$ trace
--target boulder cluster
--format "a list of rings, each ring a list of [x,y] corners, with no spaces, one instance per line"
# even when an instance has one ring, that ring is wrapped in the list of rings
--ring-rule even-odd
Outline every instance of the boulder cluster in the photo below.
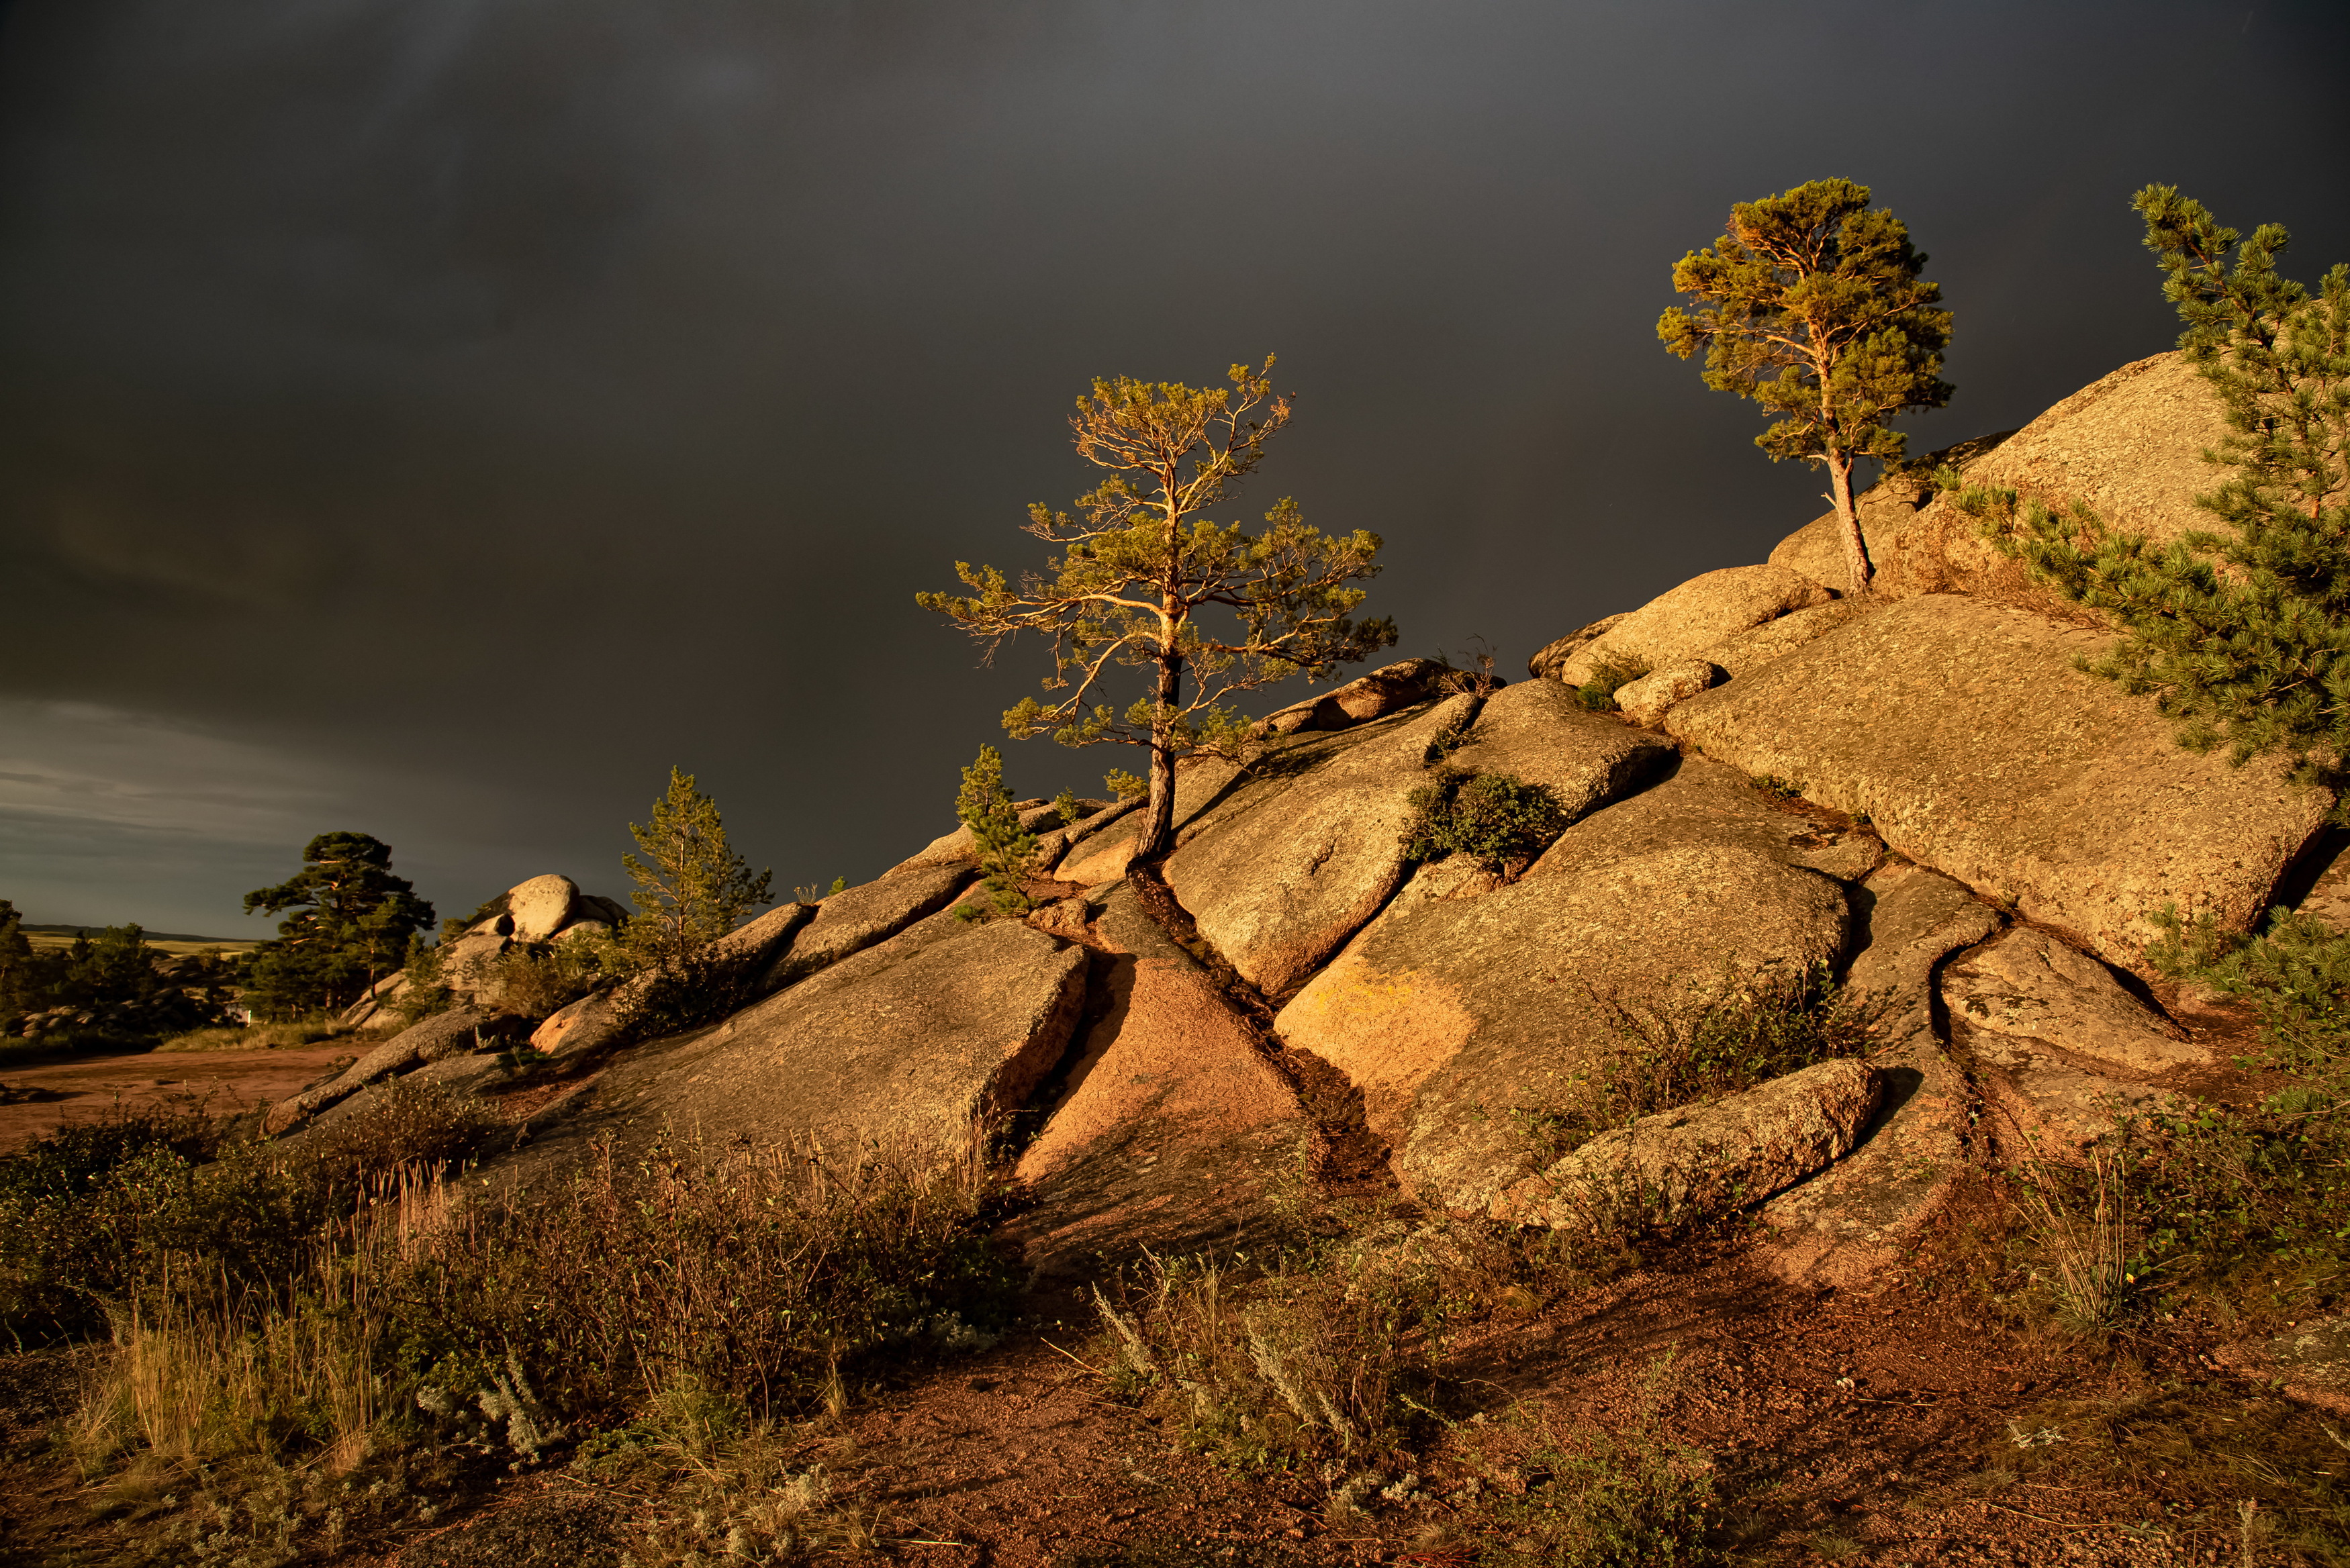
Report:
[[[1027,919],[969,921],[954,907],[977,873],[969,833],[948,833],[869,884],[765,913],[726,942],[743,1004],[715,1025],[653,1040],[632,1034],[625,992],[591,994],[520,1034],[494,1025],[494,999],[471,993],[272,1117],[290,1127],[404,1072],[482,1089],[543,1074],[564,1086],[507,1170],[517,1183],[604,1140],[806,1138],[837,1150],[898,1142],[1005,1158],[1035,1200],[1012,1225],[1038,1270],[1075,1269],[1095,1256],[1250,1236],[1305,1158],[1398,1185],[1424,1206],[1528,1226],[1584,1223],[1596,1195],[1635,1184],[1668,1210],[1701,1188],[1756,1207],[1787,1278],[1854,1280],[1880,1266],[1925,1224],[1981,1139],[2060,1158],[2100,1136],[2115,1109],[2189,1100],[2206,1054],[2158,1001],[2146,955],[2161,909],[2244,929],[2305,862],[2332,803],[2272,766],[2183,752],[2153,705],[2079,668],[2112,631],[2032,583],[1943,498],[1891,480],[1863,498],[1877,591],[1852,597],[1829,516],[1793,534],[1763,563],[1713,571],[1544,647],[1523,682],[1467,681],[1425,659],[1394,665],[1266,718],[1251,761],[1195,760],[1179,770],[1173,852],[1139,870],[1132,805],[1020,803],[1039,844]],[[1692,1004],[1757,974],[1825,971],[1874,1001],[1874,1051],[1621,1126],[1562,1154],[1541,1136],[1544,1117],[1624,1058],[1626,1009]],[[1939,454],[1970,480],[2095,504],[2115,524],[2168,539],[2194,525],[2221,413],[2192,370],[2170,354],[2124,368],[2017,431]],[[1519,862],[1409,858],[1407,826],[1439,770],[1544,785],[1562,808],[1555,833]],[[611,924],[619,912],[550,876],[520,886],[450,950],[487,955]],[[1594,711],[1594,680],[1643,669]]]

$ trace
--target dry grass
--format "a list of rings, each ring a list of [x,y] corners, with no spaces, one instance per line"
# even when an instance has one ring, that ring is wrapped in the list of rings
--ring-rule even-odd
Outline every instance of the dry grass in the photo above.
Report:
[[[2019,1208],[2043,1264],[2037,1276],[2051,1296],[2060,1320],[2080,1332],[2100,1330],[2116,1319],[2136,1282],[2130,1266],[2132,1234],[2123,1154],[2102,1143],[2089,1150],[2085,1172],[2062,1173],[2037,1159],[2027,1161]]]
[[[334,1040],[373,1038],[377,1031],[358,1031],[322,1018],[297,1021],[204,1028],[167,1038],[155,1047],[159,1052],[210,1052],[298,1048]]]

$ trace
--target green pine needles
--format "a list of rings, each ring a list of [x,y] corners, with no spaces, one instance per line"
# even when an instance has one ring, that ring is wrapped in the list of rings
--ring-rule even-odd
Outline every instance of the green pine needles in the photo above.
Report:
[[[1076,451],[1106,475],[1068,514],[1035,504],[1024,531],[1060,553],[1015,582],[997,567],[956,563],[966,594],[918,593],[919,605],[947,616],[990,652],[1028,632],[1051,644],[1050,702],[1028,698],[1003,713],[1005,731],[1016,739],[1048,733],[1062,745],[1132,744],[1149,758],[1138,862],[1151,863],[1171,849],[1175,763],[1183,755],[1238,755],[1250,742],[1249,723],[1229,700],[1300,673],[1317,680],[1395,643],[1391,619],[1355,617],[1367,591],[1354,585],[1377,576],[1380,537],[1365,530],[1326,535],[1308,524],[1294,499],[1281,498],[1257,533],[1205,516],[1260,465],[1265,444],[1289,422],[1292,402],[1273,389],[1270,356],[1260,369],[1232,365],[1227,389],[1099,379],[1070,420]],[[1122,710],[1107,698],[1127,670],[1147,690]]]
[[[2350,751],[2350,266],[2334,265],[2314,295],[2275,271],[2288,231],[2264,223],[2247,240],[2170,186],[2151,185],[2133,199],[2166,275],[2165,292],[2187,324],[2179,346],[2219,396],[2232,434],[2205,459],[2231,473],[2213,493],[2196,498],[2229,532],[2196,531],[2166,546],[2111,530],[2080,504],[2055,512],[1998,489],[1962,489],[1954,502],[1981,519],[1985,536],[2066,597],[2113,615],[2126,634],[2107,655],[2085,666],[2137,694],[2154,694],[2161,711],[2179,721],[2180,744],[2201,753],[2225,743],[2237,764],[2262,753],[2282,754],[2300,781],[2339,787]]]
[[[695,777],[673,767],[666,796],[655,803],[649,825],[629,824],[629,833],[652,864],[627,853],[622,863],[638,887],[630,897],[639,912],[611,939],[623,968],[689,971],[754,908],[770,902],[770,871],[751,874],[743,858],[731,849],[715,800],[698,792]]]
[[[1659,321],[1658,335],[1669,351],[1685,359],[1703,349],[1707,386],[1754,400],[1776,421],[1755,442],[1775,462],[1794,458],[1824,467],[1842,529],[1852,588],[1866,594],[1872,576],[1849,475],[1855,460],[1870,457],[1889,467],[1904,454],[1906,437],[1886,422],[1905,410],[1941,408],[1954,389],[1938,376],[1952,325],[1952,313],[1938,307],[1939,286],[1919,276],[1928,257],[1913,249],[1903,222],[1872,207],[1870,188],[1839,178],[1811,182],[1777,196],[1733,205],[1728,231],[1706,250],[1690,252],[1672,270],[1672,286],[1696,302],[1696,310],[1668,309]]]
[[[970,904],[958,907],[957,914],[965,920],[985,919],[989,913],[1017,918],[1039,907],[1026,893],[1023,886],[1036,856],[1037,841],[1022,825],[1021,816],[1003,784],[1002,757],[993,746],[983,746],[975,763],[963,770],[956,804],[956,815],[972,832],[989,908]]]

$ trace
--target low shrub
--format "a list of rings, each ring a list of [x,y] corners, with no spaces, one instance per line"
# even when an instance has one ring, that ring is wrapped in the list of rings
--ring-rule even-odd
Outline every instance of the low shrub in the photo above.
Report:
[[[387,1173],[407,1168],[458,1167],[485,1149],[495,1135],[509,1131],[479,1099],[411,1076],[380,1082],[351,1103],[347,1112],[314,1125],[281,1156],[307,1183],[335,1192],[356,1196]]]
[[[2140,1279],[2149,1276],[2169,1311],[2194,1304],[2225,1327],[2244,1317],[2256,1321],[2299,1319],[2350,1298],[2350,1127],[2345,1126],[2343,1085],[2336,1080],[2284,1090],[2248,1111],[2209,1104],[2189,1112],[2149,1116],[2130,1127],[2122,1174],[2128,1202],[2142,1231]]]
[[[1430,783],[1414,789],[1407,798],[1410,815],[1400,836],[1407,857],[1415,861],[1431,861],[1455,853],[1468,856],[1490,871],[1501,875],[1521,870],[1545,849],[1569,824],[1569,815],[1551,786],[1527,783],[1507,773],[1481,773],[1440,763]]]
[[[1437,1268],[1407,1247],[1367,1247],[1344,1239],[1319,1249],[1281,1256],[1258,1272],[1205,1256],[1147,1259],[1139,1272],[1094,1294],[1103,1330],[1091,1345],[1096,1369],[1114,1395],[1168,1412],[1184,1446],[1242,1468],[1289,1468],[1317,1460],[1358,1465],[1393,1450],[1437,1402],[1444,1301]]]
[[[216,1151],[217,1125],[193,1113],[122,1111],[105,1121],[66,1128],[0,1160],[0,1329],[21,1341],[104,1330],[113,1312],[172,1292],[171,1281],[202,1276],[234,1289],[282,1278],[307,1256],[312,1233],[328,1214],[328,1197],[301,1171],[250,1145]]]
[[[688,1385],[741,1403],[757,1417],[823,1407],[844,1368],[879,1350],[975,1348],[1007,1316],[1017,1273],[990,1245],[980,1220],[991,1191],[975,1168],[869,1150],[841,1162],[804,1147],[709,1149],[689,1143],[660,1146],[626,1161],[608,1147],[584,1167],[515,1205],[473,1209],[441,1228],[425,1228],[391,1283],[402,1365],[463,1400],[497,1378],[513,1346],[542,1397],[577,1415],[624,1412],[653,1389]]]
[[[2350,936],[2322,920],[2281,908],[2272,910],[2264,931],[2250,937],[2222,929],[2209,915],[2189,923],[2168,905],[2152,918],[2164,935],[2147,949],[2148,961],[2163,974],[2251,1002],[2259,1013],[2267,1062],[2282,1069],[2310,1068],[2341,1061],[2350,1051]]]
[[[1533,1473],[1544,1478],[1528,1486],[1523,1497],[1501,1501],[1494,1509],[1495,1521],[1512,1532],[1508,1540],[1482,1560],[1497,1568],[1701,1568],[1725,1560],[1707,1541],[1719,1515],[1712,1459],[1700,1449],[1669,1440],[1653,1417],[1643,1417],[1626,1428],[1556,1437],[1534,1455]]]
[[[517,944],[484,967],[484,986],[505,1011],[527,1019],[545,1019],[607,982],[603,953],[593,941],[577,940],[548,944]]]

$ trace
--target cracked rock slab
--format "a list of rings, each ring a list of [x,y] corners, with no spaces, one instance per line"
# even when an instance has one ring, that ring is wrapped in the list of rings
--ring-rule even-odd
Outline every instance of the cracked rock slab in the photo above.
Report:
[[[1083,1272],[1105,1259],[1121,1262],[1145,1246],[1161,1254],[1252,1241],[1275,1224],[1272,1196],[1311,1127],[1294,1092],[1268,1063],[1252,1030],[1231,1010],[1201,967],[1145,916],[1129,886],[1110,889],[1092,920],[1098,987],[1107,993],[1107,1010],[1083,1038],[1057,1103],[1015,1169],[1037,1201],[1007,1227],[1031,1267],[1047,1275]]]
[[[1411,814],[1407,796],[1426,781],[1428,756],[1439,736],[1471,719],[1476,700],[1463,694],[1446,700],[1390,730],[1330,755],[1293,777],[1270,777],[1219,804],[1165,863],[1165,878],[1206,940],[1251,983],[1272,994],[1293,990],[1379,909],[1400,885],[1406,871],[1401,836]]]
[[[1575,650],[1559,663],[1556,680],[1572,688],[1591,680],[1604,664],[1631,659],[1656,669],[1698,657],[1705,648],[1787,613],[1825,602],[1832,597],[1827,590],[1793,569],[1768,565],[1718,569],[1697,576],[1648,602]]]
[[[943,911],[702,1033],[639,1048],[619,1057],[597,1082],[593,1102],[564,1128],[565,1142],[576,1152],[600,1132],[635,1147],[662,1133],[714,1142],[779,1143],[805,1136],[844,1158],[870,1145],[957,1156],[1021,1106],[1058,1061],[1083,1009],[1087,952],[1014,921],[967,926]]]
[[[1870,1057],[1885,1085],[1882,1104],[1857,1147],[1840,1162],[1769,1201],[1760,1212],[1779,1243],[1764,1254],[1765,1266],[1788,1282],[1851,1286],[1892,1265],[1922,1232],[1967,1165],[1975,1093],[1944,1050],[1933,1012],[1936,971],[1949,956],[1997,931],[2000,916],[1954,880],[1915,865],[1893,864],[1873,872],[1858,889],[1863,946],[1847,968],[1846,987],[1877,1000],[1885,1046]]]
[[[1669,1221],[1711,1203],[1739,1208],[1768,1199],[1849,1153],[1879,1107],[1883,1088],[1882,1075],[1857,1061],[1826,1061],[1711,1103],[1669,1110],[1603,1133],[1540,1173],[1513,1185],[1494,1202],[1491,1214],[1499,1220],[1558,1228],[1593,1228],[1618,1204],[1635,1203],[1641,1213]]]
[[[2101,651],[2108,639],[2011,607],[1937,594],[1898,601],[1834,629],[1748,675],[1674,706],[1664,720],[1668,733],[1748,773],[1794,780],[1811,801],[1871,818],[1888,846],[1995,898],[2013,901],[2026,918],[2059,929],[2110,961],[2135,968],[2157,932],[2146,917],[2167,903],[2241,930],[2262,910],[2282,871],[2321,825],[2329,805],[2318,792],[2289,784],[2273,758],[2231,768],[2223,755],[2185,753],[2153,703],[2074,667],[2075,656]]]
[[[1452,896],[1400,897],[1281,1011],[1275,1027],[1291,1049],[1313,1052],[1362,1091],[1369,1128],[1390,1144],[1399,1175],[1426,1197],[1461,1212],[1481,1210],[1536,1168],[1540,1153],[1523,1116],[1565,1103],[1577,1077],[1625,1045],[1610,1002],[1701,1001],[1727,974],[1774,962],[1807,965],[1840,958],[1848,932],[1848,905],[1838,881],[1806,863],[1839,849],[1809,821],[1777,810],[1731,771],[1699,764],[1570,828],[1522,880],[1493,891],[1469,895],[1448,867],[1429,868]]]
[[[1951,1019],[1965,1023],[1986,1050],[1996,1050],[1985,1037],[2047,1045],[2138,1075],[2157,1075],[2178,1067],[2210,1065],[2213,1057],[2181,1029],[2123,987],[2105,965],[2039,929],[2020,928],[1952,962],[1941,978],[1940,993]]]

